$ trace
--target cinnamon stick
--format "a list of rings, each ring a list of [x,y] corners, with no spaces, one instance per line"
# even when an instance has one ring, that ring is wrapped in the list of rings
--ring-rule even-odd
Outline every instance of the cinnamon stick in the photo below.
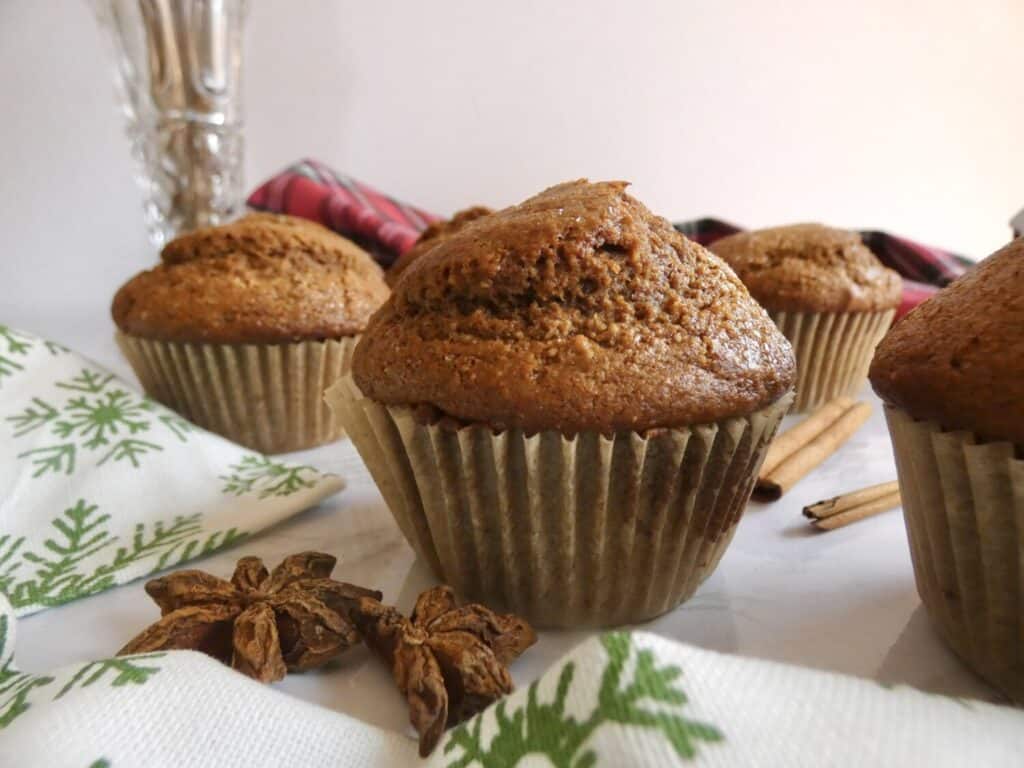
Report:
[[[896,491],[847,509],[842,512],[820,519],[816,519],[812,524],[820,530],[833,530],[900,506],[902,502],[900,494]]]
[[[808,443],[828,426],[834,422],[856,402],[850,398],[841,396],[825,404],[805,419],[775,438],[769,448],[760,472],[761,476],[766,476],[795,451]]]
[[[795,450],[766,472],[762,470],[755,487],[755,497],[766,500],[777,500],[812,470],[826,460],[862,426],[871,413],[871,406],[864,402],[858,402],[848,408],[835,420],[826,424],[813,438]],[[817,413],[806,421],[814,419],[819,424],[826,419],[816,419]],[[803,433],[809,433],[810,429],[805,429]]]
[[[892,481],[868,487],[809,505],[803,508],[803,515],[813,520],[819,520],[836,515],[874,500],[899,492],[898,482]]]

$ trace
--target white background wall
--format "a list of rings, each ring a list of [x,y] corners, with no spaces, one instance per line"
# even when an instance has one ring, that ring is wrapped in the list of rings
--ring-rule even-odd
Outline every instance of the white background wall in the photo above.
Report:
[[[1007,239],[1006,219],[1024,204],[1024,100],[1021,96],[1023,5],[1019,0],[896,0],[768,2],[721,0],[547,2],[251,0],[245,68],[248,133],[247,175],[250,185],[302,155],[311,155],[442,214],[470,203],[508,204],[568,177],[625,178],[653,209],[677,220],[712,213],[750,226],[816,218],[842,225],[880,227],[982,257]],[[45,284],[71,306],[102,313],[119,282],[150,261],[105,49],[86,0],[0,0],[0,309],[10,321],[31,324]]]

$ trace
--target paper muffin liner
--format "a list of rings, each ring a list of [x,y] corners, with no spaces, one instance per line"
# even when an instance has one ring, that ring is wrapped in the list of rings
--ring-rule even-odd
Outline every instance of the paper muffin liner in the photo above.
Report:
[[[582,433],[569,438],[554,430],[530,435],[515,429],[496,432],[482,425],[425,424],[409,408],[385,406],[363,396],[350,375],[328,390],[326,400],[337,411],[407,540],[438,576],[465,597],[521,614],[539,626],[606,626],[643,621],[668,611],[690,596],[717,565],[729,543],[748,500],[767,446],[791,403],[791,395],[749,416],[690,428],[659,431],[654,435]]]
[[[794,412],[810,411],[839,396],[856,394],[865,381],[874,350],[891,325],[896,310],[888,310],[880,312],[840,313],[780,312],[768,313],[793,347],[797,363],[796,400],[793,407]]]
[[[344,432],[340,421],[323,401],[324,390],[348,372],[357,337],[278,344],[197,344],[159,341],[118,333],[115,339],[137,375],[146,393],[200,426],[262,453],[281,453],[304,449],[339,439]]]
[[[931,422],[916,421],[901,409],[886,407],[886,415],[893,444],[917,588],[931,620],[948,643],[978,674],[1019,703],[1024,703],[1024,460],[1018,458],[1020,451],[1010,442],[986,442],[965,431],[946,432]]]

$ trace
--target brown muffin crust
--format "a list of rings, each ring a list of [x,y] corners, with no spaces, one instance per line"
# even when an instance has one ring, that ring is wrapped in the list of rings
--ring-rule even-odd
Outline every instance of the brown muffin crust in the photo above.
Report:
[[[859,312],[882,311],[898,307],[901,296],[902,281],[898,273],[885,267],[862,242],[860,236],[855,232],[808,223],[738,233],[721,239],[710,245],[712,251],[723,258],[735,271],[755,299],[770,311],[801,312]]]
[[[617,432],[700,424],[751,413],[777,400],[789,390],[796,374],[792,348],[724,262],[680,234],[624,191],[626,182],[590,183],[583,180],[556,185],[523,203],[482,218],[437,245],[409,266],[388,301],[372,319],[353,356],[354,377],[365,395],[384,404],[419,407],[427,404],[458,420],[504,429]]]
[[[132,277],[116,294],[112,307],[113,320],[125,334],[164,341],[224,343],[277,343],[335,338],[361,333],[371,315],[389,294],[380,268],[367,253],[351,242],[310,221],[282,215],[252,214],[227,225],[201,229],[173,240],[163,249],[161,265]]]
[[[1019,238],[982,262],[977,267],[917,307],[891,329],[877,349],[868,375],[876,392],[888,403],[903,409],[916,419],[934,421],[947,430],[970,430],[983,439],[1006,440],[1024,447],[1024,238]]]
[[[491,208],[484,206],[475,206],[458,212],[449,220],[443,220],[431,223],[422,233],[412,248],[398,258],[386,272],[385,278],[389,286],[393,286],[401,274],[411,263],[438,244],[474,221],[493,212]]]

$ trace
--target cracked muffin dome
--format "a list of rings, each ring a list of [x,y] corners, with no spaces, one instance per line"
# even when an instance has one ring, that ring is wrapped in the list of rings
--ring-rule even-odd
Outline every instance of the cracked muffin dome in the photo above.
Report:
[[[442,220],[431,223],[422,233],[411,249],[400,256],[388,270],[386,274],[386,279],[389,286],[393,286],[399,277],[411,263],[431,249],[468,225],[482,217],[493,213],[493,209],[483,206],[475,206],[458,212],[449,220]]]
[[[625,192],[625,182],[590,183],[582,180],[555,186],[521,204],[484,217],[447,238],[411,264],[382,308],[374,315],[353,356],[354,380],[367,397],[388,405],[431,406],[460,421],[482,423],[500,429],[616,432],[702,424],[751,413],[782,398],[794,382],[795,366],[791,346],[722,260],[684,237]]]
[[[731,266],[757,301],[771,312],[870,312],[897,308],[900,302],[902,282],[898,273],[885,267],[863,243],[858,233],[811,223],[784,226],[738,233],[716,241],[709,247]]]
[[[368,254],[350,241],[313,222],[295,217],[262,213],[248,215],[228,225],[203,228],[176,238],[164,247],[159,266],[136,275],[120,289],[113,300],[112,315],[120,330],[133,336],[164,341],[207,343],[278,343],[346,337],[360,333],[373,312],[389,295],[381,269]]]
[[[1005,440],[1024,446],[1024,238],[1018,238],[913,310],[892,328],[877,349],[869,374],[874,389],[885,402],[903,409],[914,419],[936,421],[943,430],[969,430],[984,439]]]

